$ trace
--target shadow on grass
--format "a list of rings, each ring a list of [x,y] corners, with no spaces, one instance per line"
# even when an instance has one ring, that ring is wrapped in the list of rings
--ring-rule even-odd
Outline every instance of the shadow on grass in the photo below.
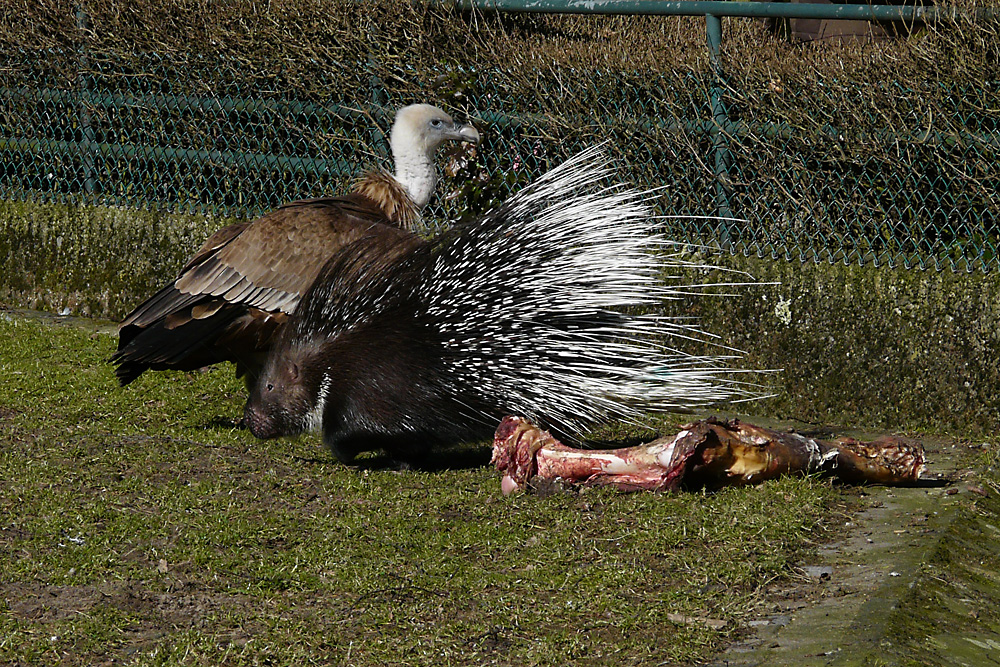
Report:
[[[466,445],[435,449],[420,458],[402,461],[383,452],[377,452],[356,460],[352,466],[360,470],[382,471],[387,470],[413,470],[432,473],[476,469],[489,466],[492,454],[490,448],[485,445],[472,444]]]

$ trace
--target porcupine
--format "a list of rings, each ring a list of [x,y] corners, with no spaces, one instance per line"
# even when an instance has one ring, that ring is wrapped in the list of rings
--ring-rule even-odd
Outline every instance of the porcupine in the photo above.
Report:
[[[325,442],[339,459],[348,463],[360,451],[383,449],[402,460],[417,458],[426,447],[439,443],[488,438],[504,415],[520,415],[575,441],[595,425],[610,420],[641,420],[645,414],[749,397],[753,389],[729,375],[731,352],[722,347],[718,356],[689,355],[669,343],[704,336],[688,321],[655,314],[658,306],[691,290],[691,285],[664,283],[664,270],[687,264],[669,249],[674,244],[656,233],[650,194],[606,183],[614,168],[604,148],[595,146],[571,158],[478,219],[459,226],[431,242],[397,252],[394,241],[373,236],[356,241],[326,264],[272,351],[244,410],[246,423],[256,437],[271,438],[321,427]]]

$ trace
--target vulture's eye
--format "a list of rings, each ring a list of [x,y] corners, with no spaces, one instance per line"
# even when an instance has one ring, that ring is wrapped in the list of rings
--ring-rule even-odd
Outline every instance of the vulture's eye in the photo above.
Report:
[[[433,127],[437,128],[442,126],[443,122],[441,119],[432,119],[430,123],[432,127]]]

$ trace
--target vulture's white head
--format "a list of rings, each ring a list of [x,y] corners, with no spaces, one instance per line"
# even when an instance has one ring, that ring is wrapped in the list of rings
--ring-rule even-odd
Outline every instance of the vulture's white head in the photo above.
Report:
[[[473,126],[456,124],[449,115],[437,107],[426,104],[414,104],[398,110],[390,135],[390,144],[395,165],[395,178],[403,185],[418,208],[422,208],[428,203],[435,187],[437,176],[434,160],[436,150],[443,143],[450,140],[480,143],[480,134]]]

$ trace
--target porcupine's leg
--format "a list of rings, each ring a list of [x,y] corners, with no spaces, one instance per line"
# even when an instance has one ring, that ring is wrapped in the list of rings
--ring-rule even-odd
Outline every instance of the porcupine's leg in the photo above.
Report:
[[[519,418],[508,417],[500,424],[494,442],[493,462],[504,475],[502,486],[505,493],[525,487],[531,478],[554,479],[577,485],[610,485],[625,490],[673,490],[681,485],[714,487],[753,484],[788,473],[823,473],[847,482],[903,485],[917,482],[924,467],[924,454],[921,445],[898,438],[888,437],[865,443],[849,439],[826,442],[734,421],[704,420],[685,426],[678,434],[635,447],[610,450],[591,450],[568,447],[532,424]]]

